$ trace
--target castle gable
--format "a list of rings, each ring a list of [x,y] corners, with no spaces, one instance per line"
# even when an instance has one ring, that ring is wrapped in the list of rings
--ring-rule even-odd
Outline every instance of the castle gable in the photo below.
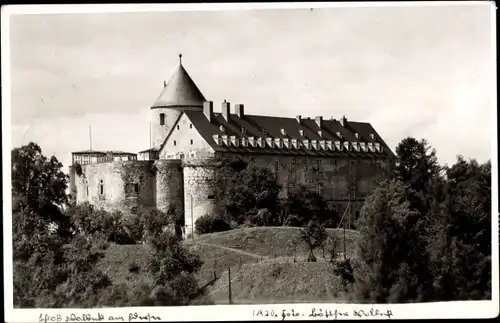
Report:
[[[213,154],[214,151],[204,138],[198,131],[186,114],[182,113],[172,128],[169,134],[160,149],[159,154],[159,159],[177,159],[187,157],[197,157],[204,156],[208,154]]]

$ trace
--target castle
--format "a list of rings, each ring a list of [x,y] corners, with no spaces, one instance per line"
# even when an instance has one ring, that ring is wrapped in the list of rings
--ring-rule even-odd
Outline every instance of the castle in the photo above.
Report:
[[[221,112],[214,112],[213,102],[207,101],[184,68],[180,59],[178,67],[168,83],[164,82],[163,90],[150,109],[151,117],[151,148],[137,153],[114,151],[87,151],[73,152],[70,170],[70,190],[74,203],[88,202],[110,211],[119,210],[126,213],[139,206],[156,208],[165,212],[172,202],[183,204],[185,223],[184,234],[190,233],[197,218],[214,210],[214,195],[212,181],[214,174],[213,162],[215,158],[236,157],[246,161],[252,161],[273,171],[282,187],[281,195],[285,196],[292,186],[299,183],[305,184],[323,195],[325,199],[343,211],[349,202],[349,215],[353,220],[358,214],[365,197],[373,190],[379,173],[392,167],[395,155],[369,123],[351,121],[344,117],[338,119],[325,119],[320,116],[309,118],[298,115],[294,118],[263,116],[246,114],[244,104],[234,104],[234,111],[228,101],[221,102]]]

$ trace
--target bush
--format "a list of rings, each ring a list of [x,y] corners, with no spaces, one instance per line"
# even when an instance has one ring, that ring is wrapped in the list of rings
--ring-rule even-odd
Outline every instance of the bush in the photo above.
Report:
[[[249,224],[250,223],[256,226],[278,226],[280,225],[278,217],[271,213],[267,208],[262,208],[264,209],[259,209],[258,212],[248,217]]]
[[[195,230],[196,234],[202,234],[218,232],[226,231],[231,230],[231,226],[223,217],[219,216],[208,215],[204,215],[196,220],[195,225]]]
[[[353,283],[354,282],[354,278],[353,267],[352,267],[350,259],[343,259],[338,261],[334,262],[334,266],[333,270],[336,275],[341,277],[343,286],[345,287],[349,284]]]

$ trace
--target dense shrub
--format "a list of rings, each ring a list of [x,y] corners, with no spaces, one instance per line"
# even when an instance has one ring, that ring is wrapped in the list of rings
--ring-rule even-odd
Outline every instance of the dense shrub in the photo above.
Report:
[[[195,230],[196,234],[204,234],[231,230],[231,225],[221,216],[215,215],[217,216],[211,215],[204,215],[200,217],[195,221]]]
[[[286,202],[283,206],[286,214],[283,224],[286,226],[306,226],[312,220],[320,222],[327,227],[337,227],[339,219],[337,214],[334,210],[330,208],[328,204],[322,196],[305,185],[296,185],[288,192],[288,196]]]
[[[246,222],[251,215],[257,214],[259,209],[267,209],[271,214],[275,214],[277,206],[279,193],[281,188],[273,172],[265,167],[261,167],[252,163],[248,164],[238,159],[223,159],[220,166],[216,169],[215,184],[215,198],[217,214],[222,214],[230,221],[235,221],[240,225]]]

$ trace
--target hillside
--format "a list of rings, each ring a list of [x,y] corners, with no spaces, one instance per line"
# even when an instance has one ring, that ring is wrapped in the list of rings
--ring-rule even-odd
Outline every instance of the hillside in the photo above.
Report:
[[[107,274],[114,283],[118,284],[127,282],[134,285],[140,282],[152,281],[152,278],[147,268],[148,260],[152,251],[149,246],[140,244],[136,245],[120,245],[110,244],[108,248],[104,251],[104,257],[98,262],[97,267]],[[138,270],[133,270],[135,266]]]
[[[215,245],[232,248],[260,256],[273,258],[279,256],[293,257],[294,255],[298,256],[307,254],[307,247],[303,244],[295,244],[294,241],[298,234],[300,228],[288,227],[256,227],[252,228],[246,228],[216,233],[201,235],[195,239],[196,242]],[[346,252],[349,257],[355,256],[355,239],[359,236],[358,232],[351,230],[346,230]],[[343,252],[343,229],[327,229],[328,233],[336,236],[338,240],[338,252]],[[321,252],[318,249],[315,253],[317,257],[321,256]]]
[[[235,267],[231,272],[231,282],[232,300],[234,304],[279,303],[310,302],[343,302],[344,298],[340,279],[331,273],[331,265],[326,262],[309,263],[303,262],[287,264],[277,262],[273,263],[243,264],[240,268]],[[211,298],[217,304],[228,304],[228,272],[226,271],[220,279],[209,290]]]
[[[232,295],[234,303],[311,302],[340,302],[344,300],[338,278],[331,273],[331,265],[323,259],[321,250],[314,251],[319,261],[315,263],[306,263],[307,249],[303,244],[297,244],[293,242],[300,228],[278,227],[257,227],[240,229],[204,235],[196,237],[194,246],[191,240],[185,240],[185,245],[198,255],[204,263],[197,274],[201,286],[206,286],[211,298],[218,304],[228,304],[228,269],[231,268]],[[108,274],[114,283],[126,282],[131,286],[153,280],[146,267],[151,252],[150,245],[115,245],[111,244],[105,252],[105,257],[99,261],[98,267]],[[346,248],[348,257],[355,255],[355,241],[358,236],[358,232],[346,230]],[[338,237],[338,252],[343,252],[343,231],[332,229],[327,232]],[[130,269],[138,267],[136,272]]]

